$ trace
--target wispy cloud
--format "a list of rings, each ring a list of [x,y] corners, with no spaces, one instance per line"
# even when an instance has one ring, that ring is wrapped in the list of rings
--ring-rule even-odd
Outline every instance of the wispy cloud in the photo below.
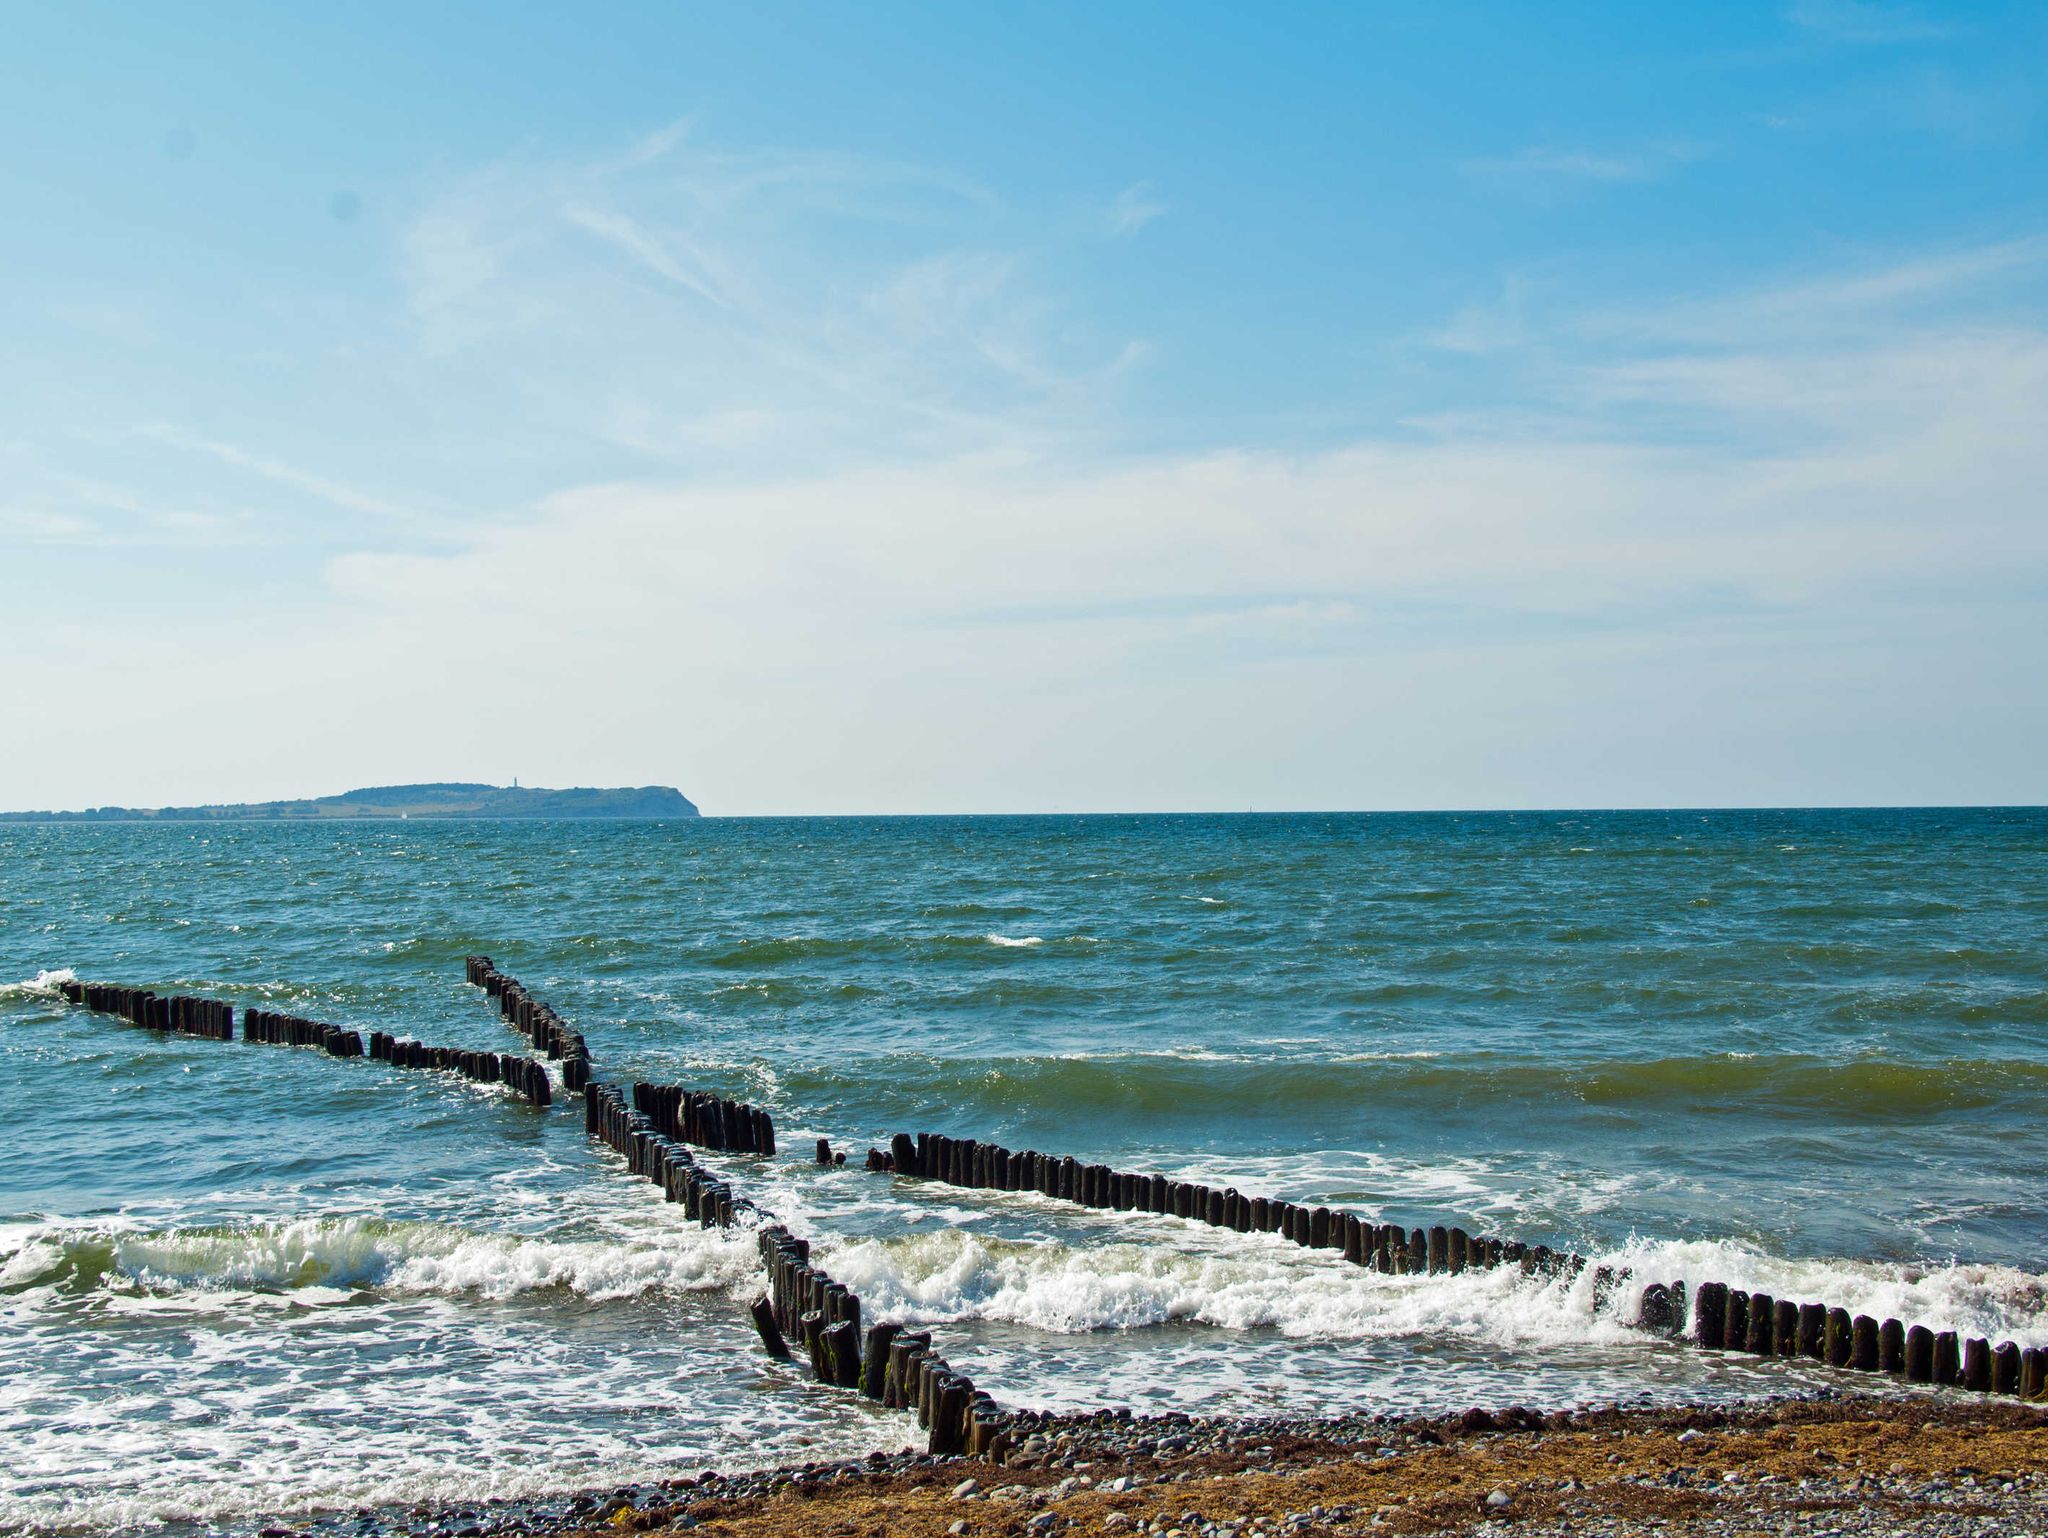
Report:
[[[732,307],[718,286],[707,274],[708,261],[696,243],[672,233],[660,234],[646,229],[627,215],[574,205],[563,208],[563,217],[571,224],[605,240],[659,276],[722,308]]]
[[[339,509],[379,519],[403,522],[416,528],[421,524],[423,509],[417,504],[402,502],[301,469],[270,456],[191,432],[173,424],[155,423],[135,428],[135,436],[190,454],[202,456],[265,481],[296,491]]]
[[[1875,0],[1796,0],[1787,15],[1793,24],[1808,31],[1842,42],[1873,44],[1898,43],[1935,40],[1950,36],[1950,26],[1931,19],[1917,6],[1879,2]]]
[[[1149,183],[1139,182],[1123,189],[1113,202],[1106,216],[1107,226],[1112,234],[1122,236],[1134,234],[1148,224],[1166,214],[1168,208]]]
[[[709,147],[688,123],[673,124],[616,155],[585,160],[506,160],[440,190],[405,233],[406,277],[422,344],[435,354],[460,352],[535,396],[556,401],[575,427],[626,449],[684,463],[766,469],[762,423],[782,424],[774,462],[823,461],[838,453],[969,452],[1059,423],[1100,420],[1099,400],[1142,354],[1141,339],[1085,327],[1042,275],[1064,243],[1084,245],[1095,231],[1049,229],[943,169],[806,150],[731,152]],[[1140,184],[1116,204],[1127,233],[1158,214],[1162,205]],[[603,382],[577,400],[572,379]]]
[[[1540,183],[1573,182],[1596,183],[1646,182],[1657,179],[1676,166],[1704,158],[1708,147],[1693,140],[1673,139],[1625,151],[1597,150],[1546,145],[1530,146],[1504,156],[1479,158],[1464,163],[1467,173],[1484,177]]]

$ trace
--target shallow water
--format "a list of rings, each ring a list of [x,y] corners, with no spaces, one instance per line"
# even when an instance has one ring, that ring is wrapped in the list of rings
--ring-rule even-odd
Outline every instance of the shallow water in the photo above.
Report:
[[[853,1151],[920,1127],[1200,1178],[1409,1222],[1443,1221],[1620,1258],[1643,1276],[1717,1280],[2042,1345],[2048,1093],[2048,812],[1969,811],[747,821],[682,824],[0,826],[0,1117],[0,1527],[213,1521],[451,1493],[481,1496],[903,1444],[906,1427],[763,1362],[738,1306],[755,1282],[750,1244],[698,1231],[584,1139],[574,1099],[543,1113],[451,1078],[281,1049],[157,1038],[57,1000],[59,969],[496,1051],[517,1042],[463,980],[461,956],[485,950],[586,1032],[599,1078],[679,1080],[771,1106],[785,1157],[721,1159],[741,1187],[809,1235],[876,1314],[933,1321],[951,1359],[1014,1403],[1260,1411],[1749,1395],[1828,1379],[1824,1370],[1716,1359],[1649,1341],[1591,1307],[1590,1287],[1488,1275],[1382,1279],[1270,1239],[1008,1195],[914,1186],[792,1158],[820,1134]]]

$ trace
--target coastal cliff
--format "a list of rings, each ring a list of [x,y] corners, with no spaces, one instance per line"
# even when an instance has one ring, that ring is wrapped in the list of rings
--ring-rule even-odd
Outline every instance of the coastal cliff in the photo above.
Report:
[[[325,820],[360,818],[459,819],[681,819],[699,817],[699,808],[674,787],[550,789],[465,783],[433,783],[358,789],[332,796],[294,800],[147,809],[104,807],[81,811],[0,813],[0,821],[104,821]]]

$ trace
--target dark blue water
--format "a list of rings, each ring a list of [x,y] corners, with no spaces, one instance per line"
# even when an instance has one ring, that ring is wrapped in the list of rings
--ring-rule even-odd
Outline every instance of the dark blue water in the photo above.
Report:
[[[240,1516],[465,1489],[482,1494],[904,1441],[904,1425],[803,1385],[750,1351],[737,1304],[753,1281],[751,1245],[694,1230],[584,1141],[574,1101],[542,1114],[488,1088],[293,1050],[156,1038],[59,1002],[52,975],[140,983],[493,1051],[516,1041],[463,982],[462,955],[486,950],[587,1034],[600,1077],[676,1079],[770,1105],[789,1151],[822,1134],[855,1150],[919,1127],[1197,1176],[1411,1222],[1446,1221],[1621,1259],[1645,1275],[1718,1279],[2048,1345],[2041,1256],[2048,1228],[2048,812],[1929,811],[704,821],[695,823],[0,826],[0,1116],[0,1525],[83,1525]],[[984,1193],[922,1189],[787,1158],[731,1161],[735,1180],[811,1235],[875,1311],[937,1321],[951,1357],[1014,1402],[1182,1404],[1210,1409],[1754,1395],[1798,1380],[1652,1343],[1592,1309],[1587,1289],[1490,1274],[1382,1279],[1270,1240]]]

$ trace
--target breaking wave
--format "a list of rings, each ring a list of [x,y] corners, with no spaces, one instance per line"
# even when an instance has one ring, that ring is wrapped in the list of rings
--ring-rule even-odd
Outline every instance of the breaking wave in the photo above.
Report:
[[[202,1227],[153,1232],[37,1226],[15,1231],[0,1243],[0,1296],[47,1288],[75,1294],[101,1288],[146,1293],[289,1292],[315,1288],[503,1297],[559,1288],[592,1300],[619,1299],[653,1291],[705,1291],[735,1284],[752,1275],[756,1265],[751,1237],[680,1229],[657,1242],[644,1238],[556,1239],[476,1232],[451,1225],[345,1217],[227,1227]]]

